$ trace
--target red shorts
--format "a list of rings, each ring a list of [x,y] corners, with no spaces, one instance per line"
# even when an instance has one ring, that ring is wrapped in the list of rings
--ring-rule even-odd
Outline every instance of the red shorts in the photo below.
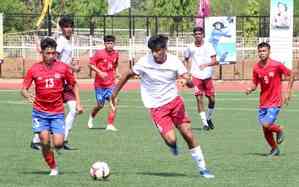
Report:
[[[64,90],[63,93],[63,100],[65,104],[67,101],[71,101],[76,100],[75,95],[73,91],[74,90]]]
[[[196,96],[200,96],[204,95],[207,96],[211,96],[215,95],[215,91],[212,79],[211,78],[207,79],[200,79],[193,77],[192,76],[192,81],[194,85],[194,95]]]
[[[191,123],[190,119],[186,113],[184,103],[182,97],[178,96],[170,102],[162,106],[155,108],[151,108],[149,112],[154,123],[159,130],[161,134],[165,134],[171,130],[172,130],[175,124],[176,127],[185,123]]]

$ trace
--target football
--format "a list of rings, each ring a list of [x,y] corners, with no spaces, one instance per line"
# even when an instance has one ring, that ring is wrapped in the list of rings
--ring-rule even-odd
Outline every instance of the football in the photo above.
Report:
[[[93,163],[90,169],[90,176],[95,180],[103,180],[107,179],[110,175],[110,169],[107,163],[102,161],[97,161]]]

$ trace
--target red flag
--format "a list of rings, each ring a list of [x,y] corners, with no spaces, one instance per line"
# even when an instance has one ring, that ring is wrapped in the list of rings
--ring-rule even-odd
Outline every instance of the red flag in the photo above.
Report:
[[[210,0],[198,0],[198,6],[196,22],[196,26],[198,27],[202,27],[204,26],[203,22],[204,24],[204,17],[209,16],[211,12],[210,11]]]

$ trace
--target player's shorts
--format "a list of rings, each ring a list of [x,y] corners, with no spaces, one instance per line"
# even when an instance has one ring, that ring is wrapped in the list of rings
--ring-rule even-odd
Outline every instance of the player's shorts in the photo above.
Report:
[[[54,114],[38,111],[33,109],[32,114],[32,130],[34,133],[38,133],[44,131],[48,131],[54,134],[64,134],[65,132],[65,126],[64,113]]]
[[[280,108],[278,107],[273,107],[269,108],[260,108],[258,111],[258,119],[260,124],[262,125],[267,124],[265,125],[270,125],[274,123],[276,120],[280,111]]]
[[[71,88],[66,84],[65,84],[63,92],[63,99],[64,103],[69,102],[67,101],[72,101],[76,100],[75,94]]]
[[[209,96],[213,96],[215,95],[215,91],[212,78],[206,79],[199,79],[195,77],[192,77],[192,81],[194,86],[194,95],[197,96],[203,96],[201,95]]]
[[[97,88],[95,89],[96,97],[97,102],[101,104],[102,105],[104,105],[107,100],[108,102],[111,96],[112,96],[113,88]]]
[[[154,124],[159,130],[161,134],[165,134],[174,128],[174,126],[177,127],[185,123],[190,123],[191,121],[186,112],[183,100],[183,98],[179,96],[177,96],[177,97],[168,103],[162,106],[155,108],[151,108],[149,111]]]

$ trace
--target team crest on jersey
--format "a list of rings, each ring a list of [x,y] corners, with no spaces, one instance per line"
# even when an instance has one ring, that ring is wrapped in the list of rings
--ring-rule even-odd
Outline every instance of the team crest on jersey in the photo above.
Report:
[[[54,76],[57,80],[58,79],[62,77],[61,76],[59,73],[55,73]]]
[[[43,78],[39,76],[38,75],[37,80],[42,80]]]
[[[272,77],[274,77],[274,72],[269,72],[269,76]]]

